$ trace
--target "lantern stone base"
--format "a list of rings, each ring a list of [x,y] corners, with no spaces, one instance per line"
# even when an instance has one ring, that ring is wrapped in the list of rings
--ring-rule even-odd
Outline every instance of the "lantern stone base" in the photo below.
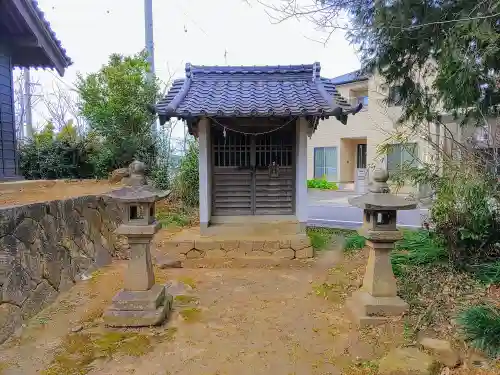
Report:
[[[136,291],[122,290],[117,293],[113,299],[110,308],[104,313],[103,317],[105,325],[112,327],[139,327],[160,325],[169,317],[173,300],[171,295],[167,293],[163,285],[155,284],[150,290],[144,291]]]
[[[358,290],[347,300],[346,305],[350,313],[353,320],[361,327],[376,325],[385,323],[389,317],[399,316],[407,312],[409,308],[408,304],[398,296],[386,297],[375,297],[363,290]]]

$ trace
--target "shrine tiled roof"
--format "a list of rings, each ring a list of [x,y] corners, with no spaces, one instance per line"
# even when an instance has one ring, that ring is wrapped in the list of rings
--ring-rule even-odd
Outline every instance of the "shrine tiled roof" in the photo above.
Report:
[[[269,117],[309,116],[319,118],[335,117],[344,123],[347,121],[347,114],[356,114],[362,107],[353,108],[338,92],[330,81],[320,76],[320,63],[307,65],[238,67],[234,66],[194,66],[186,63],[186,77],[175,81],[167,94],[155,107],[162,123],[173,117],[184,119],[192,119],[205,116],[210,117]]]

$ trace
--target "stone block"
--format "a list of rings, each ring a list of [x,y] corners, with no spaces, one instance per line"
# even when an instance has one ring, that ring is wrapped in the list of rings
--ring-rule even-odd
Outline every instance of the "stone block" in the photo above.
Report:
[[[4,284],[7,278],[10,273],[15,262],[15,258],[11,255],[6,253],[0,253],[0,287]]]
[[[432,357],[415,348],[407,347],[409,348],[400,348],[393,350],[380,360],[378,372],[379,375],[399,375],[403,374],[420,375],[434,375],[438,367],[437,364]]]
[[[199,251],[196,249],[192,249],[186,254],[186,258],[189,259],[199,259],[204,257],[204,253]]]
[[[253,246],[253,241],[245,240],[243,241],[239,241],[239,251],[243,253],[244,254],[249,254],[252,252]]]
[[[50,304],[54,302],[57,297],[58,293],[55,289],[50,286],[46,280],[42,280],[37,286],[34,290],[30,292],[28,297],[24,303],[21,309],[21,313],[24,320],[29,319],[38,313],[44,308]]]
[[[8,303],[4,303],[0,305],[0,345],[4,342],[14,333],[16,329],[20,327],[22,323],[21,309],[18,307]]]
[[[62,265],[62,261],[57,259],[50,259],[44,256],[42,261],[43,265],[43,277],[49,282],[51,286],[58,290],[60,283],[61,279]]]
[[[169,317],[172,306],[173,299],[171,295],[166,295],[162,304],[157,309],[136,311],[132,310],[120,310],[108,309],[103,315],[105,325],[111,327],[141,327],[161,325]]]
[[[215,250],[210,250],[206,252],[205,253],[205,258],[224,258],[226,257],[226,253],[224,250],[218,249],[213,249]]]
[[[210,239],[199,239],[201,240],[196,240],[195,243],[194,248],[200,252],[204,252],[217,249],[219,250],[220,248],[220,243],[217,241]]]
[[[420,344],[424,348],[432,352],[436,359],[441,363],[450,368],[454,368],[460,365],[461,361],[459,353],[453,349],[449,341],[430,338],[425,337],[420,340]]]
[[[272,254],[273,258],[280,259],[294,259],[295,257],[295,251],[290,248],[286,248],[288,249],[280,249],[276,251]]]
[[[298,259],[303,259],[310,258],[314,257],[314,250],[312,246],[311,246],[298,250],[295,251],[295,257]]]
[[[239,247],[239,241],[235,240],[224,240],[226,241],[221,241],[220,248],[226,252],[231,251],[237,250]]]
[[[163,304],[165,299],[165,286],[156,283],[150,290],[144,291],[133,291],[121,290],[113,297],[112,302],[111,309],[116,310],[138,311],[147,310],[155,310]]]
[[[290,246],[293,250],[298,251],[311,246],[311,244],[310,240],[308,236],[304,234],[305,235],[297,235],[292,238]]]
[[[28,273],[19,263],[14,263],[10,273],[7,277],[2,287],[2,296],[1,300],[18,306],[21,306],[28,297],[30,292],[35,286]]]
[[[280,249],[280,241],[278,240],[274,240],[270,241],[265,241],[264,248],[263,246],[263,251],[270,253],[273,253]]]
[[[266,241],[252,241],[252,252],[258,251],[262,251],[264,250],[265,242]]]
[[[272,256],[268,253],[264,251],[256,250],[253,251],[247,254],[246,255],[247,258],[262,257],[270,257]]]
[[[282,249],[287,249],[291,248],[291,240],[289,239],[283,239],[279,241],[281,250]]]
[[[38,225],[33,219],[29,218],[25,218],[16,228],[14,232],[15,237],[24,243],[28,245],[33,243],[37,237],[38,229]]]
[[[226,258],[235,259],[244,258],[246,254],[245,249],[241,247],[238,247],[238,248],[226,252]],[[251,253],[251,249],[250,252],[248,253]]]

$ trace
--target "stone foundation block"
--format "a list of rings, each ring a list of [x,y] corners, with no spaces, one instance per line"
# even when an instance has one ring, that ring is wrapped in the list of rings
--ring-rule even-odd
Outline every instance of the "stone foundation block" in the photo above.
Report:
[[[295,257],[298,259],[303,259],[310,258],[314,257],[314,250],[312,246],[310,246],[297,251],[296,249],[295,253]]]
[[[210,250],[205,253],[205,258],[224,258],[226,257],[226,253],[224,250],[218,249],[213,249],[215,250]]]
[[[187,259],[199,259],[204,257],[205,256],[205,252],[202,252],[196,249],[193,249],[191,250],[185,254]]]
[[[214,249],[220,250],[220,246],[219,242],[209,239],[203,240],[205,239],[200,239],[202,240],[196,240],[195,243],[194,248],[199,251],[202,252],[206,252],[212,250],[216,250]]]
[[[112,300],[111,310],[128,310],[132,311],[151,310],[156,310],[162,304],[165,299],[165,287],[159,284],[155,284],[150,290],[144,291],[132,291],[122,290],[117,293]]]
[[[239,241],[233,240],[235,241],[220,241],[220,248],[225,251],[227,252],[237,250],[239,247]]]
[[[311,244],[310,240],[308,236],[304,234],[305,235],[298,235],[291,239],[290,247],[294,250],[297,251],[311,246]]]
[[[288,259],[290,260],[295,258],[295,251],[289,248],[285,248],[287,249],[280,249],[276,251],[272,254],[273,258],[280,259]]]
[[[364,291],[359,290],[353,293],[346,303],[346,305],[353,319],[358,325],[363,326],[375,325],[384,323],[387,321],[387,317],[399,316],[407,312],[409,308],[409,305],[399,297],[375,297]]]
[[[169,317],[173,301],[172,295],[165,294],[164,286],[159,286],[164,292],[155,291],[155,293],[151,293],[149,301],[146,297],[144,300],[145,295],[125,296],[130,298],[118,302],[118,297],[121,292],[116,296],[117,300],[113,300],[113,305],[103,315],[105,325],[111,327],[140,327],[161,325]],[[158,293],[163,293],[164,297],[156,309],[151,307],[158,303]],[[115,309],[117,304],[123,306],[128,309]],[[141,306],[149,308],[138,310]],[[129,307],[136,308],[136,310],[130,310]]]

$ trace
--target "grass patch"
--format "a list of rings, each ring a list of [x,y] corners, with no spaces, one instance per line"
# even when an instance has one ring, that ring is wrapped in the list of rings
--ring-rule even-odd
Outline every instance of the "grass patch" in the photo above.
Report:
[[[462,312],[458,318],[458,323],[466,341],[470,342],[473,347],[483,352],[493,359],[500,359],[500,308],[490,305],[479,305],[470,308]]]
[[[184,295],[177,295],[176,297],[175,295],[174,301],[175,301],[181,304],[187,304],[195,302],[199,301],[198,300],[198,298],[194,296]]]
[[[311,240],[311,244],[316,251],[320,251],[330,249],[334,246],[339,239],[352,235],[357,232],[350,230],[338,229],[334,228],[314,227],[307,227],[307,234]]]
[[[355,233],[346,237],[344,245],[344,251],[350,251],[363,249],[365,246],[366,241],[365,237],[362,236],[356,233]]]
[[[447,260],[447,253],[443,241],[432,232],[423,230],[417,231],[403,231],[403,239],[395,243],[395,249],[391,254],[391,260],[393,271],[397,278],[404,275],[408,267],[421,266],[432,264],[442,263]]]
[[[201,318],[201,309],[192,307],[194,308],[187,308],[180,311],[180,314],[184,320],[184,321],[189,322],[196,322],[200,320]]]
[[[181,207],[164,207],[157,210],[156,214],[156,218],[161,224],[163,228],[174,227],[178,227],[180,228],[188,226],[192,224],[194,215],[192,211],[188,209]]]
[[[3,361],[0,361],[0,375],[3,375],[7,369],[8,370],[10,367],[11,366],[7,363]]]
[[[71,334],[65,337],[61,346],[49,367],[42,372],[43,375],[84,375],[89,373],[92,369],[92,363],[99,358],[110,358],[116,355],[124,355],[136,357],[140,357],[152,351],[154,344],[165,341],[171,341],[174,337],[176,329],[169,329],[156,336],[152,336],[138,333],[130,332],[110,331],[97,334],[81,333]]]
[[[475,264],[466,266],[466,269],[470,272],[479,280],[484,284],[500,284],[500,261],[498,261],[491,263]]]

